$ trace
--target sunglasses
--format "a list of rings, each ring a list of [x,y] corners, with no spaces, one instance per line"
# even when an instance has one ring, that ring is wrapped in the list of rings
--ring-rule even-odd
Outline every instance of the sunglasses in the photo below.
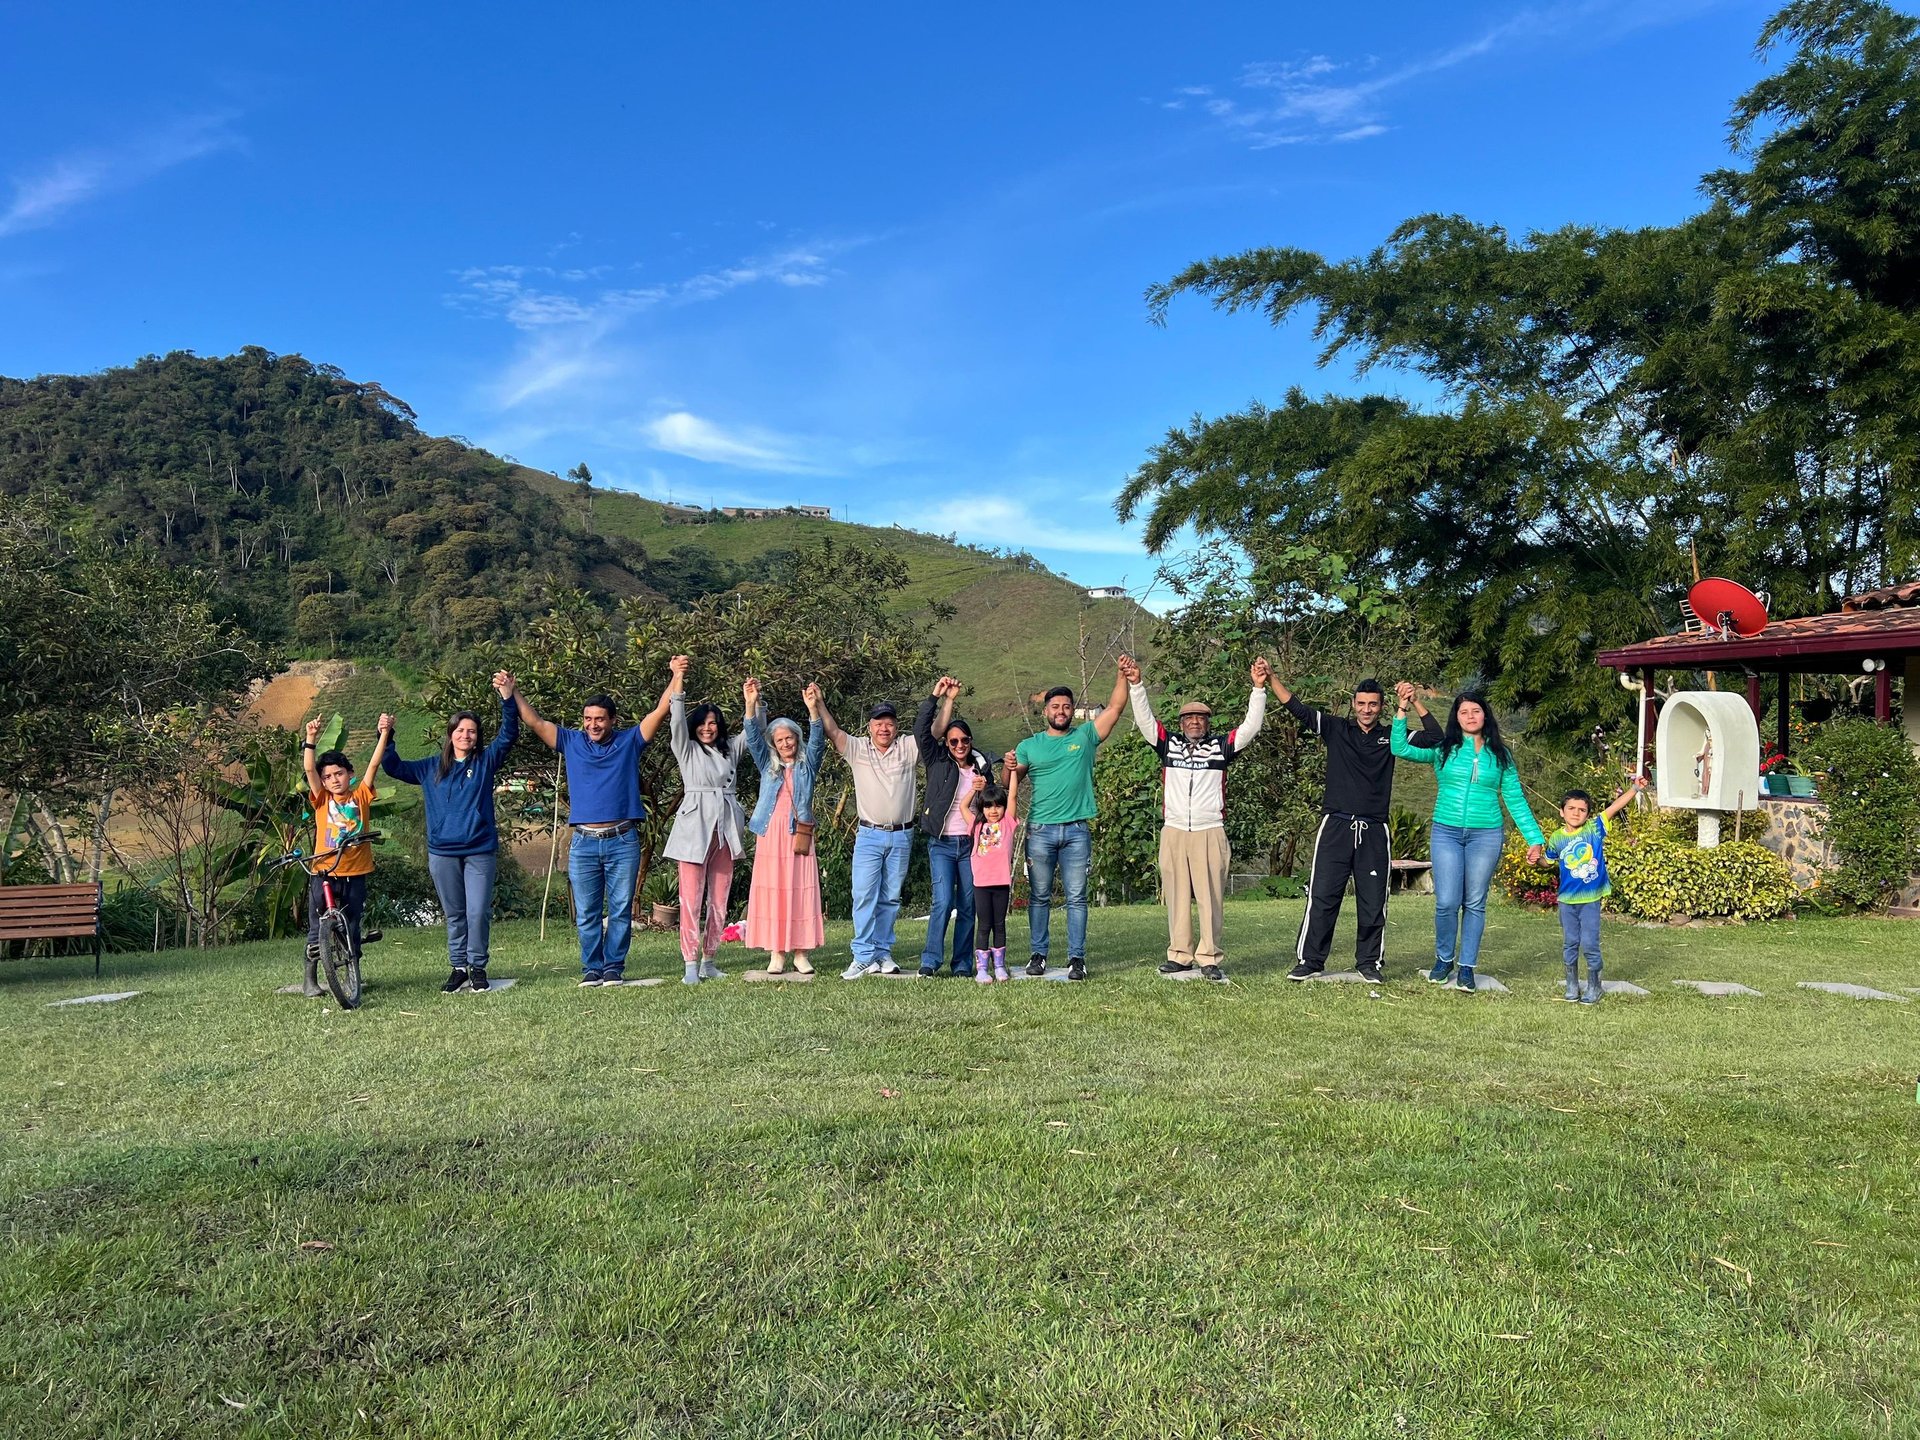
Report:
[[[969,738],[948,738],[945,743],[949,748],[960,749],[966,749],[971,748],[972,743]]]

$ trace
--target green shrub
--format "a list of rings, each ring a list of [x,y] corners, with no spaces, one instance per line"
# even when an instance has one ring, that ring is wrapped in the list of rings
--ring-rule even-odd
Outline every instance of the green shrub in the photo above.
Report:
[[[1876,909],[1888,904],[1920,867],[1920,765],[1901,729],[1864,719],[1846,719],[1822,727],[1801,754],[1802,765],[1822,775],[1817,791],[1827,808],[1820,835],[1831,844],[1842,862],[1836,871],[1823,878],[1822,893],[1853,907]]]
[[[1493,884],[1513,902],[1539,908],[1550,908],[1558,903],[1558,865],[1553,861],[1544,861],[1536,866],[1527,861],[1528,844],[1518,831],[1510,830],[1507,834]]]
[[[1609,907],[1647,919],[1662,920],[1678,915],[1756,919],[1777,917],[1790,912],[1797,893],[1784,860],[1753,841],[1727,842],[1708,850],[1681,839],[1655,835],[1607,849],[1607,861],[1613,892]]]
[[[1430,858],[1430,823],[1414,812],[1403,809],[1396,809],[1391,812],[1388,824],[1389,842],[1393,859],[1425,860]]]

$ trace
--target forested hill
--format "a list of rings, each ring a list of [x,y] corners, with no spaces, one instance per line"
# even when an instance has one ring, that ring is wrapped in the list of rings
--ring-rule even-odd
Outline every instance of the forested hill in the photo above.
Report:
[[[582,533],[564,507],[524,483],[513,466],[479,449],[421,433],[404,402],[329,367],[251,347],[232,357],[209,359],[179,353],[91,376],[0,380],[0,493],[52,491],[87,509],[113,537],[141,537],[171,563],[193,566],[217,578],[222,599],[255,635],[312,648],[346,648],[404,656],[503,634],[558,586],[634,595],[651,588],[644,550],[631,542]]]
[[[1029,690],[1101,669],[1116,640],[1154,622],[1129,600],[1087,602],[1079,588],[1018,553],[1018,535],[1001,555],[902,530],[858,527],[795,515],[674,525],[664,506],[519,466],[457,440],[424,435],[404,401],[325,365],[252,347],[224,359],[177,353],[85,377],[0,378],[0,496],[51,491],[78,506],[111,538],[140,538],[168,562],[210,574],[218,600],[251,634],[308,653],[423,659],[510,634],[562,589],[581,589],[611,598],[650,594],[671,605],[730,588],[820,534],[884,545],[907,560],[911,581],[895,602],[905,608],[951,602],[959,612],[939,625],[942,664],[971,676],[995,712],[1016,716]]]

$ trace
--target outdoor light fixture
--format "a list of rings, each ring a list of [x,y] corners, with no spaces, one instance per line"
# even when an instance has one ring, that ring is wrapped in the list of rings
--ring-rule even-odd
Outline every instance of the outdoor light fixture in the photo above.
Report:
[[[1872,674],[1886,669],[1887,662],[1883,659],[1875,658],[1867,658],[1862,661],[1862,669],[1865,673]]]

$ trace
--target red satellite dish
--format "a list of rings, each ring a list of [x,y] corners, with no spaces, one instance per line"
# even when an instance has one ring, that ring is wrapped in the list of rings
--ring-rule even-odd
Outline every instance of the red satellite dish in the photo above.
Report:
[[[1765,606],[1757,595],[1738,582],[1718,577],[1710,577],[1698,581],[1691,587],[1688,596],[1688,605],[1704,625],[1724,638],[1750,636],[1762,631],[1769,621]]]

